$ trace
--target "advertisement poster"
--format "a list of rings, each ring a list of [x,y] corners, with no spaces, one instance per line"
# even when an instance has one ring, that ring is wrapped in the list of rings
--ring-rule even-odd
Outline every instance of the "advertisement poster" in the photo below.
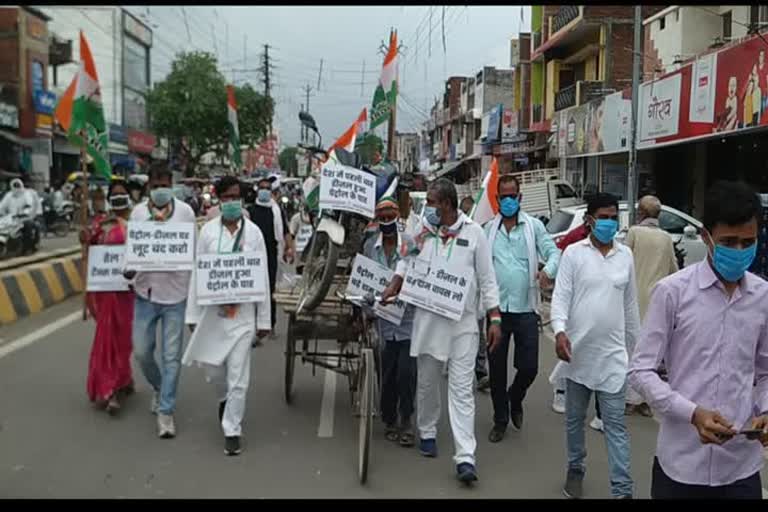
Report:
[[[578,107],[565,111],[566,145],[566,152],[568,156],[573,155],[587,153],[587,124],[589,113],[587,107]]]
[[[717,53],[717,64],[715,106],[715,121],[714,132],[724,132],[768,124],[768,62],[766,58],[766,45],[757,37],[738,45]]]
[[[681,88],[682,76],[678,73],[654,82],[644,83],[640,87],[639,110],[639,141],[649,141],[664,137],[674,136],[678,133],[681,96]]]
[[[510,109],[504,109],[502,119],[502,142],[507,142],[515,139],[518,132],[517,112]]]
[[[715,93],[715,84],[717,54],[710,54],[700,58],[693,64],[691,86],[691,97],[689,113],[689,121],[700,123],[714,123]]]

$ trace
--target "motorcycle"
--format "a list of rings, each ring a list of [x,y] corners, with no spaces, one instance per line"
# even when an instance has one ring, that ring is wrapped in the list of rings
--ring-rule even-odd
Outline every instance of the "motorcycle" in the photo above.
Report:
[[[10,214],[0,217],[0,258],[11,258],[33,253],[38,250],[40,241],[40,228],[32,216],[32,210],[31,206],[25,206],[21,214],[16,215]]]
[[[362,250],[367,227],[371,220],[363,216],[343,211],[321,210],[313,223],[314,232],[299,260],[305,265],[302,274],[302,283],[298,310],[312,311],[317,308],[326,296],[337,270],[339,260],[347,260],[350,265],[356,254]],[[362,170],[375,176],[377,181],[377,199],[380,191],[386,190],[397,176],[397,169],[390,163],[369,168],[363,165],[359,154],[355,152],[349,152],[341,148],[335,148],[336,159],[343,165]],[[310,152],[313,158],[323,155],[327,158],[329,153],[322,148],[322,138],[312,117],[304,112],[299,112],[299,118],[302,124],[318,135],[320,141],[318,146],[299,146]]]
[[[48,204],[44,205],[44,227],[46,234],[52,232],[59,237],[64,237],[68,235],[72,225],[74,210],[74,204],[70,201],[65,201],[57,210]]]

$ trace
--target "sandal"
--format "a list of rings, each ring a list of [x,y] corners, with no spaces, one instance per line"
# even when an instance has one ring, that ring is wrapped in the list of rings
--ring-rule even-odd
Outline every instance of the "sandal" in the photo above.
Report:
[[[394,442],[398,442],[399,438],[399,433],[397,427],[387,426],[385,429],[385,438],[389,441]]]
[[[109,399],[106,405],[105,409],[108,414],[113,415],[117,413],[120,409],[120,405],[117,399],[117,395],[113,394]]]
[[[413,433],[409,432],[402,432],[399,437],[399,442],[400,446],[405,447],[410,447],[414,446],[415,442],[415,437]]]

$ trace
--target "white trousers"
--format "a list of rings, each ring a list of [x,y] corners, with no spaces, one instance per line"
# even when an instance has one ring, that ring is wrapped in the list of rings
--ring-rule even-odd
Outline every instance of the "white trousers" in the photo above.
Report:
[[[449,419],[454,440],[454,460],[456,464],[465,463],[475,464],[476,440],[474,430],[475,416],[474,375],[475,361],[478,344],[478,334],[466,334],[452,340],[453,345],[448,362],[448,405]],[[431,356],[423,354],[418,356],[417,415],[417,423],[421,439],[435,439],[437,435],[437,427],[441,412],[441,393],[443,362]]]
[[[246,399],[246,394],[249,383],[250,373],[251,336],[244,336],[232,349],[221,366],[206,365],[206,372],[209,378],[216,386],[217,397],[219,402],[227,400],[221,424],[225,437],[240,436],[242,431],[241,424],[245,413]]]

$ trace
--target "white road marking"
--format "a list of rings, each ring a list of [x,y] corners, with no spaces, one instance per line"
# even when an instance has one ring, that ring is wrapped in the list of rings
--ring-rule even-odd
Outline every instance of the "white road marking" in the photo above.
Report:
[[[764,488],[762,488],[762,499],[768,499],[768,490],[767,490]]]
[[[317,434],[319,438],[329,438],[333,437],[336,388],[336,372],[326,368],[321,408],[320,421]]]
[[[82,311],[77,311],[56,320],[45,326],[22,337],[0,346],[0,359],[10,354],[42,339],[82,318]]]

